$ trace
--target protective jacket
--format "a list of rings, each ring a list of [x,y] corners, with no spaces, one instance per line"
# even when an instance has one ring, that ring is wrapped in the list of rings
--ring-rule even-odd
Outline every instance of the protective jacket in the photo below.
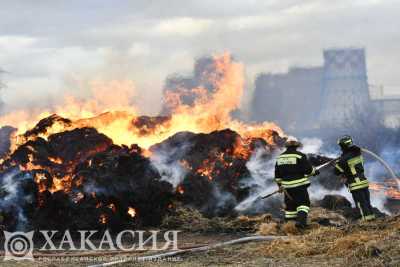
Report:
[[[344,176],[346,179],[346,184],[350,191],[356,190],[364,188],[368,188],[369,184],[364,174],[364,161],[361,153],[361,149],[354,145],[343,151],[341,157],[336,161],[335,170],[335,174]]]
[[[289,147],[286,151],[281,154],[277,159],[275,167],[275,181],[284,188],[293,188],[301,186],[308,186],[310,183],[309,176],[315,175],[315,169],[309,162],[306,155],[296,150],[296,148]]]

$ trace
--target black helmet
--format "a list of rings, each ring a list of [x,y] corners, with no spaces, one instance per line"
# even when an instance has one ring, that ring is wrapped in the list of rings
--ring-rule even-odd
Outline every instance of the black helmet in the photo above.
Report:
[[[353,141],[351,137],[352,136],[346,135],[338,139],[337,143],[340,147],[345,148],[347,148],[353,146]]]

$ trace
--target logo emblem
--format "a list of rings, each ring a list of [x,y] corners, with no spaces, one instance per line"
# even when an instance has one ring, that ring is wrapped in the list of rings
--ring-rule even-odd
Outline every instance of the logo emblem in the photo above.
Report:
[[[4,261],[11,260],[29,260],[34,261],[33,254],[33,237],[34,231],[26,232],[28,233],[22,232],[10,232],[4,231],[5,239],[4,247],[5,253]]]

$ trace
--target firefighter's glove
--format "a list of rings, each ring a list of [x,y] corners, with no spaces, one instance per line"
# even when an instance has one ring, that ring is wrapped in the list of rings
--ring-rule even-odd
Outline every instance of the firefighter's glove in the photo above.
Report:
[[[320,173],[320,171],[319,170],[315,170],[314,173],[313,177],[314,176],[318,176]]]
[[[278,189],[279,193],[283,193],[284,191],[284,187],[283,189],[282,185],[279,185],[279,191]]]

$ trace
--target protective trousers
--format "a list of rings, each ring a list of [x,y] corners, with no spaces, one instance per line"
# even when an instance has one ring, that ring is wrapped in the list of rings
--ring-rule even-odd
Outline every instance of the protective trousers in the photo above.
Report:
[[[292,220],[296,220],[299,225],[304,227],[307,223],[307,219],[308,213],[310,209],[310,204],[309,195],[307,189],[308,186],[298,186],[300,187],[290,188],[286,189],[284,200],[286,208],[285,209],[285,220],[287,221]]]
[[[363,189],[359,189],[351,191],[353,199],[357,208],[359,209],[361,216],[361,220],[366,221],[370,220],[375,219],[375,217],[372,206],[371,207],[370,197],[370,193],[368,188],[361,188]]]

